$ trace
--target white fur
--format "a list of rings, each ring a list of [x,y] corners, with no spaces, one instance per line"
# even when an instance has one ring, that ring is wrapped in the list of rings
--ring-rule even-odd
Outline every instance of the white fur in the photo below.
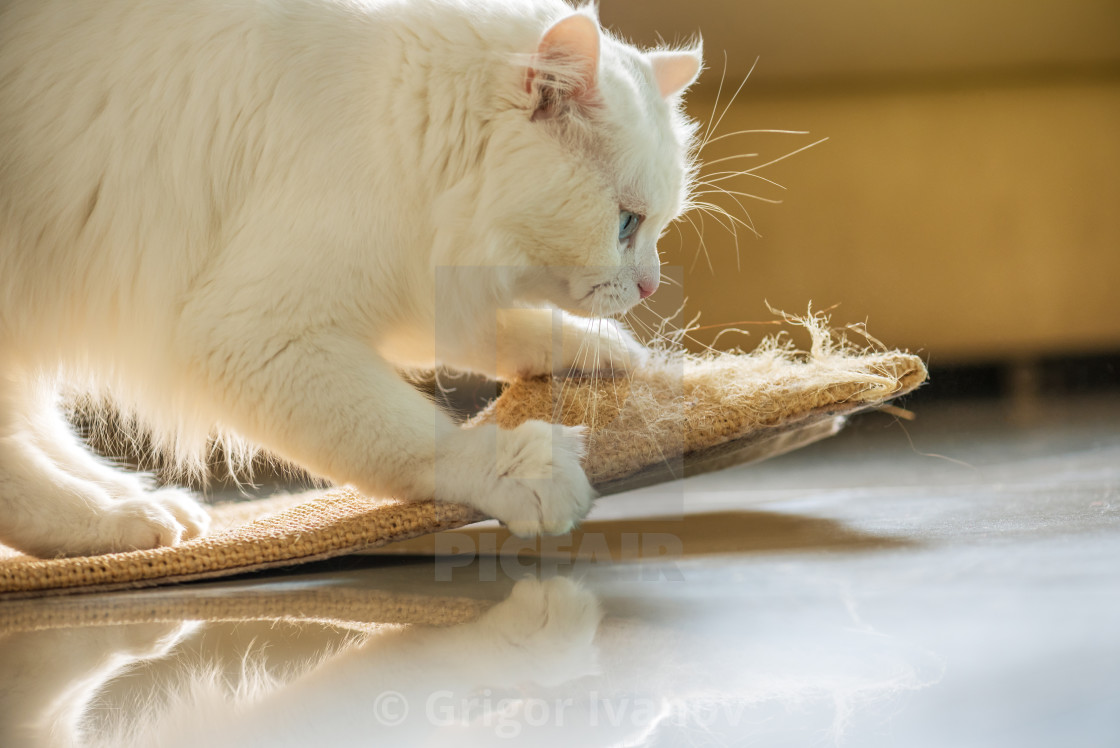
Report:
[[[144,494],[136,479],[111,471],[84,453],[53,415],[53,394],[64,381],[103,393],[153,431],[158,446],[188,460],[216,429],[235,432],[320,476],[372,493],[473,503],[524,532],[565,530],[584,515],[593,495],[579,464],[579,434],[532,426],[534,463],[551,474],[532,487],[498,469],[526,448],[521,438],[497,440],[497,452],[478,448],[487,435],[462,432],[399,377],[397,368],[440,364],[497,376],[548,372],[553,340],[496,320],[501,310],[556,307],[563,338],[590,339],[589,345],[560,345],[563,367],[582,365],[577,352],[603,343],[611,360],[643,355],[631,337],[611,322],[605,334],[569,316],[619,313],[639,301],[638,283],[657,285],[657,236],[686,204],[690,126],[678,112],[679,94],[700,69],[696,51],[649,56],[602,33],[597,58],[537,53],[550,27],[574,12],[559,0],[0,0],[0,541],[43,556],[165,545],[206,531],[206,516],[188,498],[173,491]],[[646,216],[632,242],[617,241],[620,208]],[[441,480],[441,463],[457,471]]]

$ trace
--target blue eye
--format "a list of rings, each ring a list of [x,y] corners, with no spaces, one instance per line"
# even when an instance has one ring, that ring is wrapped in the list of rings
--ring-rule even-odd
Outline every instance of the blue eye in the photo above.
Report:
[[[619,213],[619,232],[618,237],[620,241],[625,240],[634,234],[638,228],[641,222],[641,217],[629,211],[624,210]]]

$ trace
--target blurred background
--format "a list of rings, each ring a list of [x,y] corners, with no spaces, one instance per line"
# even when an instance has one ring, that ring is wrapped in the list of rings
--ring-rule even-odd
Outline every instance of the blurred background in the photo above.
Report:
[[[883,343],[920,353],[932,369],[928,394],[1029,394],[1044,389],[1090,389],[1120,383],[1120,319],[1116,290],[1120,282],[1120,3],[1115,0],[691,0],[600,0],[602,23],[634,42],[647,45],[703,37],[707,69],[688,97],[688,109],[710,141],[702,150],[702,196],[759,233],[716,215],[695,212],[661,241],[664,260],[681,268],[687,317],[701,313],[694,345],[711,344],[724,327],[741,327],[750,335],[724,334],[715,345],[748,349],[773,328],[749,323],[775,319],[766,303],[790,313],[829,309],[834,325],[863,322]],[[801,131],[805,134],[757,132],[766,129]]]

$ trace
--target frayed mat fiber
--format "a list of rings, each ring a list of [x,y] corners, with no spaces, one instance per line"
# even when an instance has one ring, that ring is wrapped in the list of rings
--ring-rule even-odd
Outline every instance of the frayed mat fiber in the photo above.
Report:
[[[835,433],[846,414],[882,404],[919,386],[928,375],[920,358],[901,352],[861,350],[832,339],[815,317],[807,325],[814,338],[811,352],[801,353],[773,338],[749,354],[711,353],[704,355],[656,352],[649,363],[625,377],[543,378],[513,382],[492,405],[466,424],[466,428],[492,422],[510,429],[531,418],[588,427],[588,448],[584,463],[591,481],[604,493],[771,456]],[[485,520],[475,509],[452,504],[368,498],[346,488],[211,507],[215,525],[209,535],[171,547],[78,558],[38,560],[0,545],[0,597],[29,597],[141,587],[225,576],[340,556]]]
[[[913,389],[925,380],[926,368],[916,356],[894,352],[853,355],[841,352],[799,360],[786,349],[772,348],[749,355],[711,354],[704,356],[659,355],[630,376],[604,379],[582,378],[520,380],[512,383],[502,396],[467,425],[492,422],[509,429],[533,418],[571,425],[589,425],[587,456],[583,462],[592,484],[602,484],[631,475],[648,466],[673,462],[694,453],[759,432],[787,427],[872,407]]]

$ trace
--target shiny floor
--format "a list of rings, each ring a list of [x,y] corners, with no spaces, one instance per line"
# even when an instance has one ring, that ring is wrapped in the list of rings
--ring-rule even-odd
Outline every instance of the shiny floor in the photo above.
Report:
[[[426,539],[405,548],[415,555],[358,556],[283,573],[165,589],[21,603],[36,626],[0,638],[0,746],[305,746],[510,745],[549,746],[1117,746],[1120,735],[1120,396],[1008,405],[983,401],[930,404],[910,423],[877,412],[859,417],[839,436],[782,458],[602,499],[579,534],[528,545],[488,526]]]

